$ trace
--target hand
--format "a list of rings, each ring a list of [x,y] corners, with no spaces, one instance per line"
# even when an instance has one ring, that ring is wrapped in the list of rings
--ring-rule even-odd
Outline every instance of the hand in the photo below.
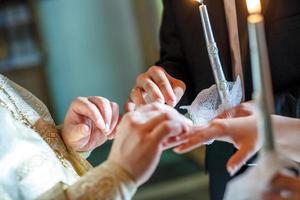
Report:
[[[274,178],[272,182],[269,190],[263,195],[263,199],[266,200],[299,200],[300,198],[300,178],[298,177],[293,177],[281,175],[279,174]]]
[[[139,107],[139,106],[144,105],[151,102],[157,102],[168,105],[174,107],[182,97],[185,91],[185,84],[181,81],[172,77],[162,68],[157,66],[153,66],[146,72],[138,76],[136,83],[132,90],[128,101],[125,107],[126,111],[132,111]]]
[[[223,119],[226,115],[226,113],[222,113],[218,118],[214,120],[206,126],[202,127],[194,127],[191,134],[183,137],[182,139],[187,140],[187,142],[176,148],[174,152],[180,153],[184,153],[192,150],[210,141],[215,140],[223,141],[232,143],[238,150],[229,160],[227,164],[227,169],[231,175],[234,175],[244,164],[249,159],[261,148],[262,144],[262,137],[257,133],[256,118],[254,114],[255,106],[251,103],[244,103],[229,111],[227,111],[233,113],[235,118]]]
[[[77,151],[88,151],[92,150],[101,145],[108,139],[112,139],[114,136],[114,130],[117,124],[119,115],[119,111],[118,106],[116,103],[108,101],[106,98],[93,96],[87,98],[83,97],[79,97],[73,101],[66,115],[63,126],[62,131],[62,136],[64,141],[66,145],[72,148]]]
[[[137,184],[140,185],[147,181],[153,173],[158,164],[162,153],[165,148],[163,143],[170,138],[185,134],[185,133],[189,132],[189,127],[192,125],[191,122],[181,115],[174,109],[166,105],[154,103],[155,104],[150,104],[140,108],[137,111],[128,113],[122,119],[117,129],[116,137],[113,144],[108,160],[112,161],[118,164],[128,171],[134,178]]]

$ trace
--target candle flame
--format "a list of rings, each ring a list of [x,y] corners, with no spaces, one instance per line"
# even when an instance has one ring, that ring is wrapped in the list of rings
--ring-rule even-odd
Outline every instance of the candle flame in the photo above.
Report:
[[[200,3],[201,4],[203,4],[203,0],[194,0]]]
[[[261,7],[261,3],[260,0],[246,0],[247,4],[248,12],[251,14],[257,14],[261,13],[262,9]]]

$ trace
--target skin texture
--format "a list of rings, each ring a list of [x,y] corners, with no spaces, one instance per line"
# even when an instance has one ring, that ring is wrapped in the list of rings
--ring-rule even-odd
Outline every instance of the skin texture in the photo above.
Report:
[[[174,107],[179,101],[183,95],[185,91],[186,87],[184,83],[180,80],[176,79],[171,76],[162,68],[158,66],[152,66],[146,72],[139,75],[136,80],[136,83],[132,90],[127,103],[126,102],[125,109],[127,111],[132,111],[136,109],[141,106],[151,102],[157,102],[168,105]]]
[[[117,124],[119,116],[119,109],[117,104],[106,99],[102,97],[95,96],[91,97],[79,97],[73,101],[66,114],[62,130],[62,136],[66,145],[67,145],[77,151],[88,151],[92,150],[101,145],[108,139],[112,139],[114,136],[114,130]]]
[[[181,115],[175,110],[166,105],[155,103],[153,103],[142,107],[133,112],[127,113],[122,119],[117,129],[117,133],[108,160],[112,161],[118,164],[128,171],[132,175],[139,186],[147,181],[153,173],[157,166],[160,159],[161,155],[164,150],[173,146],[176,136],[182,136],[189,132],[192,124],[191,122]],[[164,145],[165,142],[172,140],[169,146]]]

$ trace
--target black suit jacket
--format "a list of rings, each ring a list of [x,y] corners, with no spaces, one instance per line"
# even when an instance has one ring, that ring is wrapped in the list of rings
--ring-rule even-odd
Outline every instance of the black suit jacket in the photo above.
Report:
[[[161,55],[160,59],[156,64],[163,67],[172,75],[184,81],[187,86],[187,90],[180,104],[190,104],[199,92],[203,89],[210,87],[214,82],[213,76],[207,52],[199,11],[199,5],[196,1],[188,0],[163,0],[164,8],[160,37],[161,51]],[[299,112],[297,98],[300,91],[300,0],[263,0],[263,8],[270,59],[274,93],[278,96],[276,106],[278,112],[295,117]],[[235,150],[232,146],[226,143],[217,142],[212,145],[208,146],[206,159],[207,167],[210,177],[210,185],[211,199],[222,199],[225,187],[227,182],[230,178],[225,168],[227,160]],[[205,0],[207,6],[216,41],[219,48],[221,61],[223,65],[223,69],[227,79],[232,81],[232,75],[230,49],[223,0]],[[249,100],[252,94],[252,87],[251,68],[249,59],[249,55],[247,27],[247,9],[245,0],[236,0],[242,58],[244,72],[246,99]]]

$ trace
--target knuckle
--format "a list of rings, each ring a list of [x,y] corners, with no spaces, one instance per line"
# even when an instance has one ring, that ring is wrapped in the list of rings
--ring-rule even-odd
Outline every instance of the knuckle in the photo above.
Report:
[[[160,103],[156,102],[152,102],[151,105],[154,110],[159,110],[161,106]]]
[[[110,102],[112,106],[113,107],[117,109],[118,109],[119,105],[115,102]]]
[[[161,116],[162,116],[163,119],[168,120],[172,119],[173,118],[173,114],[171,112],[167,112],[165,109],[164,111]]]
[[[225,122],[224,124],[224,120],[220,119],[213,119],[210,124],[211,127],[216,127],[221,129],[222,130],[226,130],[227,128],[227,126]]]
[[[76,97],[75,101],[80,102],[85,102],[86,101],[86,97],[84,97],[78,96],[80,97]]]
[[[166,80],[159,79],[157,82],[157,85],[161,87],[162,88],[166,88],[171,84]]]
[[[134,114],[133,113],[130,113],[126,114],[123,118],[125,122],[126,120],[127,125],[132,128],[136,126],[137,125],[135,120],[134,119]]]
[[[136,81],[137,86],[139,82],[144,82],[147,78],[146,79],[147,75],[144,73],[143,73],[139,75],[138,76],[136,80]]]
[[[144,89],[153,89],[152,84],[153,83],[149,80],[145,80],[144,84],[143,85]]]
[[[170,122],[164,122],[162,125],[164,131],[168,132],[172,131],[172,123]]]
[[[153,67],[149,68],[148,72],[151,74],[154,74],[162,72],[162,68],[158,66],[151,66]]]
[[[101,102],[103,104],[108,104],[109,102],[109,100],[103,97],[99,96],[93,96],[89,98],[92,99],[92,100]]]
[[[101,102],[105,105],[109,105],[110,103],[111,102],[107,99],[102,97],[100,98],[99,98]]]

